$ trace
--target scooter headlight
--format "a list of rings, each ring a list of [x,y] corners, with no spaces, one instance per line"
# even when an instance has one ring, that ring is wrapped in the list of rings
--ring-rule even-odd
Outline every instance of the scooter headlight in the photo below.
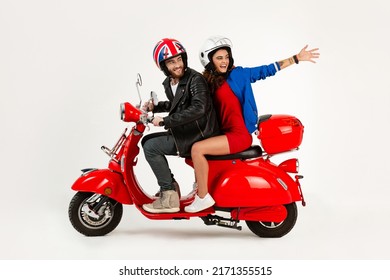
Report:
[[[286,172],[293,173],[298,173],[299,171],[299,163],[298,159],[289,159],[279,164],[279,167]]]
[[[120,119],[123,121],[125,118],[125,107],[124,103],[121,103],[120,106]]]
[[[120,104],[120,116],[122,121],[129,122],[137,122],[140,120],[141,112],[140,110],[132,105],[128,102],[126,102]]]

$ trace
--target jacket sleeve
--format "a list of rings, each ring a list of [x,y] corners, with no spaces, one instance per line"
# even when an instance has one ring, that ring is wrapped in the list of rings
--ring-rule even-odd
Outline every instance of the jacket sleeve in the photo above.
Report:
[[[159,101],[157,105],[155,107],[154,105],[153,113],[169,112],[169,110],[171,107],[171,101]]]
[[[250,78],[251,83],[253,83],[259,80],[263,80],[267,78],[267,77],[274,76],[277,71],[275,64],[269,64],[271,65],[266,65],[250,68],[244,68],[244,70],[249,72],[248,74]]]
[[[194,121],[203,117],[206,113],[206,109],[211,101],[210,94],[207,84],[205,80],[202,75],[199,74],[192,77],[189,82],[190,84],[185,89],[190,91],[185,93],[185,100],[181,101],[189,105],[182,110],[177,110],[179,111],[173,113],[168,116],[164,117],[165,127],[166,129],[186,124]]]

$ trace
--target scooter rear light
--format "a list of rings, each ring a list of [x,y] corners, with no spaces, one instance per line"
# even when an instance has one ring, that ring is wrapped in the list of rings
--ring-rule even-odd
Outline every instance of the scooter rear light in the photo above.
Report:
[[[289,159],[279,164],[279,167],[286,172],[291,173],[298,173],[299,171],[299,163],[298,159]]]

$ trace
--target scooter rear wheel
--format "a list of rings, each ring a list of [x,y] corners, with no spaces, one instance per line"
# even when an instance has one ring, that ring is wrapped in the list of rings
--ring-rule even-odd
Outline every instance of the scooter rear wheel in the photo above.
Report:
[[[123,212],[123,208],[122,204],[102,195],[101,198],[105,200],[96,212],[91,211],[90,206],[87,202],[88,199],[92,197],[95,193],[83,192],[77,192],[70,202],[68,211],[70,222],[77,231],[86,236],[102,236],[108,234],[116,228],[121,220]]]
[[[277,223],[273,222],[253,221],[245,221],[249,229],[255,234],[260,237],[267,238],[278,238],[283,236],[290,232],[294,226],[296,222],[298,213],[296,204],[294,201],[293,203],[285,205],[287,212],[287,216],[285,220],[281,222]]]

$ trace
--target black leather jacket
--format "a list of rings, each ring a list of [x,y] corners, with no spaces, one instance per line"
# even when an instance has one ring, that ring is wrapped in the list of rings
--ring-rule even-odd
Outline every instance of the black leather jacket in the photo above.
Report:
[[[205,139],[220,134],[219,127],[211,95],[204,77],[198,72],[188,67],[186,72],[179,82],[175,95],[173,95],[170,84],[170,77],[166,78],[163,83],[166,95],[169,101],[160,101],[154,108],[153,112],[169,112],[168,116],[164,117],[164,128],[168,130],[173,135],[179,155],[183,157],[190,156],[192,144],[197,141]]]

